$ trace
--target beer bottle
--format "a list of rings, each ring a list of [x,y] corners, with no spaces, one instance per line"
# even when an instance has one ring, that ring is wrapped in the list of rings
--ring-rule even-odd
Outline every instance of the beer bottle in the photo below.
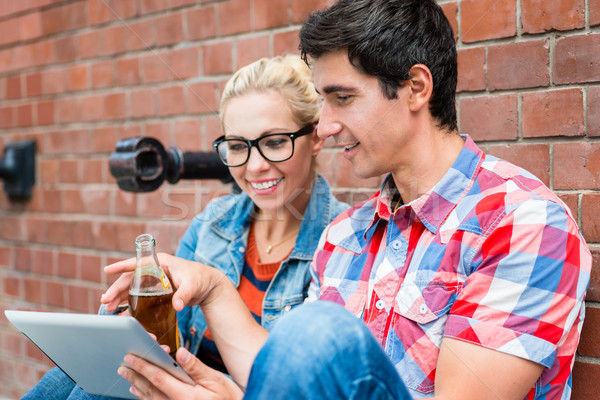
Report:
[[[162,345],[168,345],[170,349],[170,354],[174,359],[179,340],[178,335],[177,314],[172,305],[173,289],[168,278],[161,267],[155,252],[155,240],[151,234],[142,234],[136,238],[135,244],[136,250],[136,267],[132,279],[129,291],[129,309],[132,316],[137,319],[146,330],[156,336],[158,341]]]

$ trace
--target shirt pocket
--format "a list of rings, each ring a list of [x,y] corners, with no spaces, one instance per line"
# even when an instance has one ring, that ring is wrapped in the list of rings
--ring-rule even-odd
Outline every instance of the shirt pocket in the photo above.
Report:
[[[392,322],[393,329],[388,336],[388,343],[389,355],[407,387],[419,393],[430,394],[435,390],[433,378],[435,374],[440,346],[448,313],[454,302],[463,284],[459,282],[450,284],[439,281],[432,281],[424,283],[404,283],[395,298],[395,311]]]

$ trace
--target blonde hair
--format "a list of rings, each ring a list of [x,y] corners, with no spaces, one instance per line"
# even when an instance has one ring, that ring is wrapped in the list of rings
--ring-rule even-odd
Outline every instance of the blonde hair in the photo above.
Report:
[[[219,115],[222,127],[224,132],[224,120],[228,103],[234,98],[253,92],[263,93],[272,91],[281,94],[287,102],[294,117],[301,126],[318,123],[320,113],[320,107],[319,98],[312,82],[312,71],[300,57],[295,55],[288,55],[271,58],[263,58],[240,69],[230,78],[225,87],[221,98]]]

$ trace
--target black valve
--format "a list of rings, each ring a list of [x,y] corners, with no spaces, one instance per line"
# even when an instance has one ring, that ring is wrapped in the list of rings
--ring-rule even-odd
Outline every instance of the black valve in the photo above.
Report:
[[[36,147],[34,141],[24,141],[7,144],[4,149],[4,157],[0,162],[0,176],[4,181],[4,189],[11,200],[24,200],[29,199],[32,195],[32,188],[35,182],[35,155]]]
[[[218,179],[225,183],[233,181],[228,169],[222,162],[216,152],[181,152],[177,147],[171,147],[166,150],[158,140],[150,137],[136,137],[122,140],[117,144],[116,152],[112,153],[109,160],[109,166],[112,176],[116,178],[118,186],[123,190],[133,192],[149,192],[155,190],[161,186],[165,180],[173,185],[182,179]]]

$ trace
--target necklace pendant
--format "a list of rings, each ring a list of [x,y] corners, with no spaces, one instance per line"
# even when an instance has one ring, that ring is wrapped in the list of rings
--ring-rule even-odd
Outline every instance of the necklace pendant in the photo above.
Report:
[[[272,249],[272,245],[268,245],[266,249],[266,253],[269,254],[271,253]]]

